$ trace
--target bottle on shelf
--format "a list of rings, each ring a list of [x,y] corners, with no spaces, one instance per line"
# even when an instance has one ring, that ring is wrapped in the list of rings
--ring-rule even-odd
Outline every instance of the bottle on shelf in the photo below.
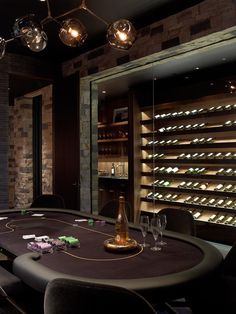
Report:
[[[234,216],[229,216],[224,222],[224,224],[231,224],[232,220],[233,222]]]
[[[201,218],[199,217],[203,214],[202,213],[201,211],[198,211],[193,214],[194,219],[196,219]]]
[[[219,223],[223,223],[226,218],[226,216],[224,215],[220,215],[218,219],[217,217],[217,220],[214,222]]]
[[[214,222],[215,220],[216,218],[217,220],[217,214],[213,214],[209,217],[208,222]]]
[[[111,170],[111,176],[115,176],[115,167],[114,163],[112,163]]]

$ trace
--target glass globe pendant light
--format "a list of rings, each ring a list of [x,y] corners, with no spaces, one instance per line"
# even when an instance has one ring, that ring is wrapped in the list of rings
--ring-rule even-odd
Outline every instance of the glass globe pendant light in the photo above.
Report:
[[[85,28],[83,24],[77,19],[68,19],[63,22],[59,32],[59,36],[61,40],[65,45],[73,47],[77,47],[82,45],[88,36]]]
[[[107,39],[110,45],[111,46],[119,49],[126,50],[132,47],[132,46],[136,39],[136,31],[134,27],[131,22],[125,19],[121,19],[110,24],[107,30]]]
[[[42,30],[40,26],[37,22],[33,20],[34,15],[30,13],[30,15],[17,19],[14,24],[13,29],[13,34],[15,38],[19,38],[21,40],[22,44],[26,46],[31,50],[35,52],[37,52],[41,51],[46,47],[47,43],[47,37],[46,33]]]
[[[34,52],[41,52],[47,45],[48,38],[43,29],[44,25],[51,22],[55,22],[60,25],[59,36],[60,40],[66,45],[72,47],[78,47],[83,45],[88,35],[84,26],[77,18],[71,18],[64,20],[62,23],[58,21],[63,17],[64,17],[77,11],[85,11],[107,26],[107,39],[110,46],[118,49],[125,50],[131,48],[136,39],[136,31],[130,20],[122,19],[118,20],[110,24],[86,6],[86,0],[82,0],[80,5],[65,12],[57,16],[53,16],[51,12],[50,1],[46,0],[45,2],[47,7],[47,16],[38,23],[34,18],[34,14],[30,14],[16,19],[13,26],[12,38],[7,40],[0,37],[0,59],[4,57],[5,53],[6,45],[13,40],[17,40]]]

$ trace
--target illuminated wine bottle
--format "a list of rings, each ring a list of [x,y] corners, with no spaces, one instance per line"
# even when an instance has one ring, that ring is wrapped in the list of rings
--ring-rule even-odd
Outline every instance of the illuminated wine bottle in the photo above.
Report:
[[[231,224],[232,220],[233,222],[234,216],[229,216],[224,222],[224,224]]]
[[[226,216],[224,215],[220,215],[218,219],[217,218],[216,223],[223,223],[224,219],[225,221]]]
[[[201,218],[199,217],[203,214],[202,213],[198,211],[199,212],[194,213],[193,217],[196,219]]]
[[[215,214],[213,214],[209,217],[208,222],[214,222],[214,221],[217,217],[217,215]]]
[[[120,245],[122,245],[126,243],[129,239],[128,225],[128,221],[125,208],[125,200],[124,196],[120,196],[119,198],[118,213],[117,218],[115,224],[115,242]]]

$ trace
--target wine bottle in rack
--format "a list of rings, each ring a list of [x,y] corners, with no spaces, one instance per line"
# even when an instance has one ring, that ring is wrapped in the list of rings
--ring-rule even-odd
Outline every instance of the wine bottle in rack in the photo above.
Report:
[[[214,222],[217,217],[217,214],[213,214],[209,217],[208,222]]]
[[[224,205],[225,208],[231,208],[233,205],[233,200],[227,200]]]
[[[218,219],[217,217],[216,223],[223,223],[226,218],[226,216],[224,215],[220,215]]]
[[[209,183],[201,183],[199,187],[200,190],[206,190],[207,188]]]
[[[184,182],[183,180],[178,186],[178,188],[185,188],[186,184],[185,180]]]
[[[231,192],[233,190],[234,186],[232,184],[228,184],[224,187],[224,191],[229,192]]]
[[[189,196],[183,201],[186,203],[191,203],[193,198],[193,196]]]
[[[219,184],[213,189],[216,191],[222,191],[224,187],[224,184]]]
[[[211,198],[208,203],[208,205],[213,206],[215,205],[216,201],[216,199],[215,198]]]
[[[201,211],[198,211],[193,214],[194,219],[197,219],[201,217],[202,213]]]
[[[224,224],[231,224],[232,220],[233,222],[234,216],[229,216],[224,222]]]
[[[224,202],[225,204],[225,199],[220,199],[216,201],[215,206],[219,207],[223,207]]]
[[[199,202],[202,206],[203,205],[207,204],[207,203],[209,199],[206,197],[202,197]]]

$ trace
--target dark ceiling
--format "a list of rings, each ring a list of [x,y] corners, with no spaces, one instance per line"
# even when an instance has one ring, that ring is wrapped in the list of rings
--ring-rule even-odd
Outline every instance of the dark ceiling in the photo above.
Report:
[[[152,23],[198,3],[204,0],[122,0],[118,1],[112,0],[86,0],[87,7],[109,23],[122,18],[129,19],[134,25],[137,30]],[[85,43],[82,47],[73,48],[63,45],[58,37],[59,24],[55,22],[51,21],[43,27],[48,37],[48,45],[43,51],[35,53],[30,51],[27,47],[22,46],[17,40],[12,41],[7,44],[6,52],[28,55],[33,55],[41,58],[50,59],[61,62],[72,58],[82,53],[106,43],[106,25],[101,22],[85,11],[79,10],[65,17],[76,17],[85,25],[88,33],[88,37]],[[47,2],[38,0],[1,0],[0,23],[0,37],[7,39],[12,38],[12,29],[15,19],[31,13],[35,14],[35,19],[39,22],[47,16]],[[81,0],[49,0],[52,16],[55,17],[80,6]],[[58,19],[59,23],[65,18]]]

